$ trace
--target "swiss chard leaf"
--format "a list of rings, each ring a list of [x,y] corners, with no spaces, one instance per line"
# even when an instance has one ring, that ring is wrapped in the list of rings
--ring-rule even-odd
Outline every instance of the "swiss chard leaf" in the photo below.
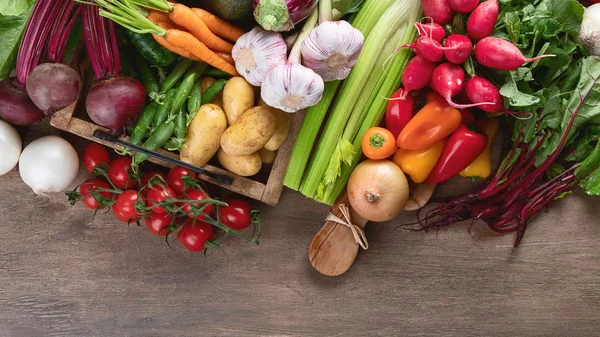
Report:
[[[28,19],[31,14],[35,0],[28,0],[26,1],[8,1],[7,3],[3,3],[0,8],[4,12],[18,12],[19,5],[10,7],[9,5],[14,2],[18,2],[21,4],[24,2],[28,5],[27,9],[18,15],[8,15],[0,14],[0,79],[6,78],[15,67],[17,54],[23,33],[27,24]]]
[[[588,195],[595,196],[599,196],[600,194],[600,170],[596,170],[586,177],[580,184],[581,187],[585,190]]]
[[[22,0],[3,0],[0,4],[0,15],[5,16],[16,16],[20,15],[26,11],[31,3],[36,2],[29,0],[30,1]]]

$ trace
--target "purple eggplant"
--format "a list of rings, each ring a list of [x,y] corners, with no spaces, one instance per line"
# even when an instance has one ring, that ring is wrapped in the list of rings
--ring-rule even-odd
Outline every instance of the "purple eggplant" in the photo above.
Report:
[[[308,17],[318,4],[318,0],[253,0],[254,16],[256,20],[265,30],[278,31],[288,31],[294,28],[295,25]]]

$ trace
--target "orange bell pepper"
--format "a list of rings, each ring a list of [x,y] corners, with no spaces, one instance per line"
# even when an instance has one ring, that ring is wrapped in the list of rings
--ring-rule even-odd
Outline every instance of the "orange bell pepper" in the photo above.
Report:
[[[402,131],[398,137],[397,142],[398,147],[407,150],[419,150],[424,149],[436,143],[450,135],[460,126],[462,118],[461,113],[456,109],[452,107],[444,101],[434,100],[426,105],[419,111]]]
[[[483,153],[472,162],[469,166],[462,170],[459,174],[464,177],[470,177],[487,178],[491,173],[491,147],[497,134],[499,126],[499,118],[487,118],[476,123],[488,136],[488,144]]]
[[[409,150],[399,149],[393,158],[393,162],[397,164],[403,171],[405,173],[410,176],[413,182],[419,184],[424,182],[428,177],[441,156],[447,140],[444,139],[422,150]]]

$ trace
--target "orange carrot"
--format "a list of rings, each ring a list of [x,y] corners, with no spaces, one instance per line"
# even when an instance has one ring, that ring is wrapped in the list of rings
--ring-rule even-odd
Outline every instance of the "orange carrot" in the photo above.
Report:
[[[171,19],[170,19],[168,14],[166,13],[155,10],[151,10],[149,15],[148,18],[149,20],[155,23],[161,22],[172,23]]]
[[[169,50],[179,55],[196,61],[201,61],[197,58],[188,51],[186,49],[175,46],[166,40],[164,36],[152,35],[155,41],[157,41],[160,45]],[[174,25],[166,22],[157,22],[157,25],[165,30],[174,29]]]
[[[170,19],[175,23],[183,28],[197,38],[201,42],[205,44],[209,48],[216,51],[230,53],[233,47],[231,44],[212,33],[200,17],[193,12],[189,7],[181,4],[174,4],[172,12],[169,13]]]
[[[228,22],[221,19],[209,12],[200,8],[192,8],[192,11],[201,18],[208,28],[215,34],[221,37],[229,40],[234,42],[242,36],[246,32]]]
[[[216,54],[223,59],[229,63],[233,65],[235,65],[235,62],[231,54],[227,53],[217,52],[214,53]]]
[[[235,67],[220,57],[211,50],[190,33],[176,29],[167,29],[165,40],[178,50],[170,49],[172,51],[179,54],[182,51],[188,52],[195,58],[205,62],[214,67],[230,74],[234,76],[238,75]],[[166,29],[163,23],[158,23],[161,28]],[[181,54],[179,55],[186,56]]]

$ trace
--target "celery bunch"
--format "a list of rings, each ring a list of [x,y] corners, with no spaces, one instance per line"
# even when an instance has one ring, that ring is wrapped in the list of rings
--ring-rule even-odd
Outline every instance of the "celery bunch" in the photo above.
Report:
[[[352,170],[360,160],[360,140],[367,129],[378,124],[382,119],[387,103],[386,99],[398,88],[403,70],[411,55],[409,50],[403,50],[394,55],[398,47],[414,40],[416,32],[412,25],[420,16],[420,0],[393,1],[367,0],[352,24],[366,36],[363,51],[355,67],[348,78],[343,82],[306,173],[304,171],[319,129],[339,86],[337,82],[328,85],[322,102],[309,110],[300,132],[284,182],[289,187],[300,190],[306,196],[331,205],[345,186]]]

